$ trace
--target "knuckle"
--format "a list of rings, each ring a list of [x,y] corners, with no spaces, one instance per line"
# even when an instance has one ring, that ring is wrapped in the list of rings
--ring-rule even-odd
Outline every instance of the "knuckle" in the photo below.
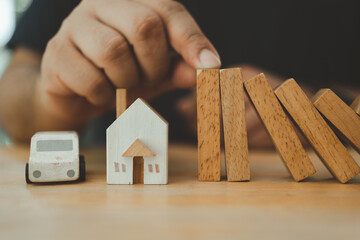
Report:
[[[63,35],[59,33],[58,33],[48,41],[46,46],[43,58],[46,56],[46,58],[49,58],[55,61],[61,57],[59,56],[64,56],[64,49],[68,49],[68,48],[70,45],[70,43],[68,39]]]
[[[65,31],[63,30],[68,29],[73,25],[71,19],[71,15],[69,16],[63,20],[60,27],[60,31]]]
[[[135,33],[135,38],[137,41],[141,41],[154,37],[158,36],[163,30],[162,22],[159,16],[158,16],[154,14],[147,14],[143,16],[138,20],[137,21],[135,25],[136,35]]]
[[[46,46],[46,48],[45,52],[47,53],[51,52],[49,53],[56,53],[60,51],[61,50],[61,46],[62,46],[61,42],[58,36],[59,35],[55,35],[54,37],[49,40]]]
[[[181,2],[173,1],[161,1],[160,3],[160,7],[166,11],[164,12],[168,12],[166,13],[171,16],[171,15],[176,14],[187,11],[183,4],[179,3]]]
[[[97,1],[89,0],[86,1],[81,1],[79,5],[75,8],[75,10],[79,8],[83,8],[89,10],[97,7],[96,6]]]
[[[126,55],[129,50],[128,44],[126,40],[121,36],[120,35],[110,39],[104,40],[103,49],[101,50],[103,50],[100,54],[100,60],[105,63],[107,63],[115,60],[120,58],[125,55]]]
[[[58,34],[67,35],[71,35],[76,28],[73,27],[77,25],[77,24],[79,16],[75,13],[77,12],[72,12],[71,14],[62,21],[59,29]]]
[[[58,44],[56,40],[56,36],[54,36],[54,37],[50,39],[47,43],[46,50],[51,49],[57,48]]]

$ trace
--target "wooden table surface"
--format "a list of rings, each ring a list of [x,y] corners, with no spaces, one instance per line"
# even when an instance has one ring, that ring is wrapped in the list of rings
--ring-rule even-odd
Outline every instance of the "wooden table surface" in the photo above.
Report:
[[[102,239],[110,237],[118,239],[247,239],[360,239],[360,175],[346,184],[341,184],[334,180],[314,154],[310,154],[318,173],[306,181],[298,183],[294,182],[287,172],[278,155],[273,151],[250,150],[251,182],[197,182],[197,152],[193,146],[174,145],[169,148],[169,185],[107,185],[105,177],[105,148],[83,150],[87,164],[87,181],[83,183],[55,185],[26,185],[24,177],[24,167],[29,155],[27,146],[16,146],[9,148],[0,148],[0,239]],[[360,160],[359,154],[351,152],[359,164]]]

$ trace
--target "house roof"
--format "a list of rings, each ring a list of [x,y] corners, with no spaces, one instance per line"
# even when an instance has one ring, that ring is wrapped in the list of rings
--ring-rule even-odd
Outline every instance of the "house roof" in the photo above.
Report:
[[[144,157],[155,156],[157,155],[151,151],[145,144],[138,139],[136,139],[130,146],[122,155],[122,156],[127,157],[136,157],[140,156]]]
[[[143,103],[146,106],[155,114],[166,124],[168,124],[168,122],[153,108],[143,99],[141,98],[136,98],[138,99],[134,101],[134,102],[129,108],[137,102],[139,101]]]
[[[133,115],[135,114],[139,116],[144,115],[145,112],[149,112],[155,116],[156,116],[159,121],[166,125],[168,125],[168,122],[155,110],[144,100],[140,98],[137,98],[118,118],[109,126],[107,130],[109,130],[119,122],[118,120],[123,119],[127,117],[129,117],[129,115]],[[146,120],[146,118],[143,119]]]

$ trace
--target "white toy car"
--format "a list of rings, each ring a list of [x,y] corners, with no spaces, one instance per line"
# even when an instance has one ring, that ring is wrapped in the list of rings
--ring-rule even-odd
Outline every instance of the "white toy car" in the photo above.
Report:
[[[64,182],[71,181],[85,181],[85,162],[83,157],[79,155],[79,142],[77,132],[38,132],[31,138],[30,156],[29,161],[26,165],[25,174],[27,184],[28,183]]]

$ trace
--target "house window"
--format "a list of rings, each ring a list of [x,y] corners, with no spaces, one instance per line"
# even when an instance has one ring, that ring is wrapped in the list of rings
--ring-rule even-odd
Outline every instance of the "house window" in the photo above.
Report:
[[[126,165],[124,164],[122,164],[122,172],[126,172]]]
[[[119,163],[118,162],[114,162],[115,172],[119,172],[120,171],[119,168]]]
[[[155,164],[155,168],[157,174],[158,173],[160,172],[159,165],[160,164]]]
[[[153,173],[151,172],[153,172],[153,168],[152,164],[148,164],[148,168],[149,172]]]

